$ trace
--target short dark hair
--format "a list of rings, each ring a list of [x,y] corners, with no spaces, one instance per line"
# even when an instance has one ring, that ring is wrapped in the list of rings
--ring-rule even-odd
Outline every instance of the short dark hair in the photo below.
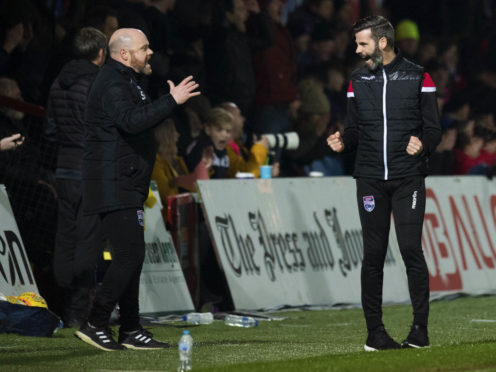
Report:
[[[353,25],[352,30],[352,34],[354,38],[358,32],[367,29],[371,28],[371,33],[373,40],[377,43],[384,36],[387,40],[387,45],[394,49],[395,32],[393,27],[391,23],[385,18],[381,16],[377,16],[368,16],[359,20]]]
[[[104,33],[93,27],[84,27],[79,30],[75,37],[74,42],[73,48],[75,57],[92,61],[96,59],[100,50],[103,49],[104,53],[106,53],[107,43],[107,39]]]

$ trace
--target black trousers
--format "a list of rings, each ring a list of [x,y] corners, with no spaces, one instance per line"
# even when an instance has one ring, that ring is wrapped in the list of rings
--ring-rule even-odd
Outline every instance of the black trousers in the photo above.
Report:
[[[83,216],[81,204],[82,199],[81,188],[81,181],[57,178],[56,183],[56,188],[58,196],[58,212],[57,225],[53,263],[54,276],[58,285],[64,289],[64,301],[63,318],[65,322],[82,321],[86,319],[89,314],[91,291],[95,286],[95,269],[103,247],[103,238],[101,232],[99,218],[95,216]]]
[[[58,285],[65,288],[70,288],[75,278],[88,277],[86,285],[90,286],[94,281],[94,271],[103,248],[103,239],[100,228],[100,222],[98,216],[87,216],[82,213],[81,201],[82,203],[81,181],[65,179],[56,179],[56,188],[58,196],[58,211],[56,241],[54,256],[54,274]]]
[[[99,327],[108,327],[110,315],[118,302],[120,309],[121,331],[127,332],[139,329],[139,288],[140,276],[144,259],[145,250],[143,220],[143,210],[129,209],[113,211],[100,215],[103,230],[112,245],[113,251],[112,262],[107,270],[102,283],[97,289],[92,309],[88,321],[93,325]]]
[[[427,326],[429,307],[429,280],[428,271],[421,245],[422,228],[425,210],[425,186],[424,177],[418,176],[386,181],[362,178],[357,179],[357,197],[360,219],[362,227],[364,254],[361,273],[362,305],[368,330],[371,330],[383,324],[382,317],[383,268],[387,251],[389,231],[392,211],[400,251],[406,267],[408,282],[409,292],[413,308],[413,323]]]

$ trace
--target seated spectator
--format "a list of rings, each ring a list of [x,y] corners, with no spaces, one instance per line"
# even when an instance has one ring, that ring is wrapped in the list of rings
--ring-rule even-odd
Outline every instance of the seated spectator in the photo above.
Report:
[[[457,129],[454,127],[444,129],[442,135],[441,140],[434,153],[432,153],[429,159],[429,170],[430,174],[435,175],[453,175],[455,172],[455,168],[456,158],[454,149],[457,138]]]
[[[458,138],[455,151],[456,155],[455,173],[460,175],[473,174],[485,174],[487,166],[484,156],[481,151],[484,145],[484,138],[479,133],[475,133],[474,129],[475,127],[475,120],[468,121],[460,122],[458,130]]]
[[[229,159],[229,168],[228,175],[230,178],[234,178],[237,172],[246,172],[253,173],[257,179],[260,175],[259,167],[265,164],[268,154],[268,149],[269,145],[266,136],[262,135],[258,141],[257,139],[250,149],[244,146],[243,141],[243,130],[245,119],[237,105],[231,102],[223,102],[219,106],[232,114],[234,118],[234,124],[231,131],[231,139],[226,148]]]
[[[299,92],[302,102],[299,110],[298,117],[294,126],[300,138],[300,143],[297,150],[286,151],[287,161],[284,167],[289,176],[308,176],[310,172],[315,171],[323,173],[324,176],[343,175],[343,166],[341,157],[325,146],[325,138],[329,135],[330,105],[324,92],[322,84],[318,81],[310,78],[300,81],[298,85]],[[333,128],[334,131],[339,129]]]
[[[471,106],[466,95],[462,93],[454,95],[444,104],[443,108],[443,112],[440,119],[441,125],[442,127],[447,128],[451,126],[455,122],[459,122],[468,121],[471,109]]]
[[[174,123],[171,119],[167,119],[155,129],[155,137],[158,144],[158,149],[152,175],[152,179],[157,183],[158,189],[163,205],[167,205],[168,196],[179,194],[181,192],[197,192],[195,181],[199,179],[208,179],[208,168],[212,166],[213,154],[207,150],[203,152],[203,156],[194,169],[190,174],[182,157],[178,156],[178,151],[177,144],[179,136]]]
[[[496,127],[492,113],[487,113],[479,116],[476,120],[474,130],[474,134],[480,136],[484,139],[484,144],[481,153],[483,157],[486,164],[490,167],[494,166],[496,163]]]
[[[203,156],[205,149],[209,147],[213,147],[213,163],[210,178],[217,179],[228,178],[229,170],[229,158],[227,154],[226,146],[231,138],[231,131],[234,124],[234,118],[231,113],[219,107],[215,107],[209,111],[203,130],[194,146],[187,155],[186,162],[189,170],[193,171]]]

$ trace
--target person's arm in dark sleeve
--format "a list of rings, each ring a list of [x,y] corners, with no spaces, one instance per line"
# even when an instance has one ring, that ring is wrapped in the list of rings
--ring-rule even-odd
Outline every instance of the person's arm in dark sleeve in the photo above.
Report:
[[[177,104],[171,94],[167,94],[162,96],[155,101],[144,105],[137,105],[133,100],[129,92],[130,86],[124,82],[123,84],[116,84],[110,87],[107,92],[102,98],[104,109],[110,117],[114,118],[114,121],[117,127],[124,132],[132,134],[136,134],[153,127],[169,116]]]
[[[347,93],[347,112],[346,117],[344,121],[344,132],[342,137],[344,145],[344,152],[346,153],[355,151],[358,144],[359,133],[358,126],[358,115],[357,111],[355,97],[352,82],[350,81]]]
[[[420,95],[420,108],[423,122],[422,135],[419,139],[421,140],[424,154],[428,156],[434,152],[441,139],[441,130],[438,109],[436,98],[436,88],[429,74],[425,72]]]

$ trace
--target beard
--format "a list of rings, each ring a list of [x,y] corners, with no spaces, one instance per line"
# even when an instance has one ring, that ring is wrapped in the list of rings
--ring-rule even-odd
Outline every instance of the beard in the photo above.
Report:
[[[149,63],[149,58],[148,58],[143,62],[139,61],[135,58],[133,54],[131,54],[131,67],[136,71],[139,73],[146,75],[151,75],[152,73],[152,69]]]
[[[383,57],[381,52],[377,44],[376,45],[373,53],[369,55],[365,54],[359,56],[366,61],[370,60],[372,62],[369,64],[367,64],[369,70],[373,71],[377,69],[378,67],[382,65],[383,61]]]

